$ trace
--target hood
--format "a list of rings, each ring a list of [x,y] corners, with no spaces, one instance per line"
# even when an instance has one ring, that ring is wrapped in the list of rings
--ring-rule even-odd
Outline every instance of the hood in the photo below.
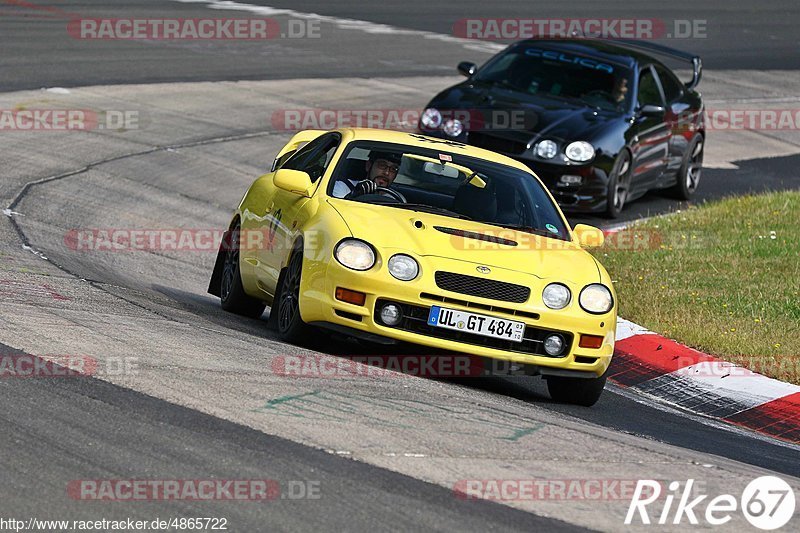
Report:
[[[472,82],[456,86],[438,95],[428,106],[443,110],[467,110],[470,122],[469,129],[473,131],[484,129],[494,135],[526,143],[535,142],[542,138],[551,138],[565,142],[583,140],[591,142],[597,131],[605,128],[608,123],[623,120],[623,113],[598,109],[573,100],[558,99],[541,95],[532,95],[495,85]],[[522,127],[508,127],[498,122],[498,118],[514,117]]]
[[[593,272],[593,279],[589,282],[599,279],[598,269],[591,255],[574,243],[490,225],[433,214],[392,207],[379,206],[338,199],[327,200],[342,217],[354,237],[364,240],[375,247],[385,260],[394,253],[404,252],[410,255],[431,258],[439,257],[530,274],[542,279],[558,279],[579,282],[586,281],[586,272]],[[498,238],[516,242],[518,246],[514,246],[462,236],[461,232],[486,238]],[[571,273],[575,273],[581,279],[571,279]]]

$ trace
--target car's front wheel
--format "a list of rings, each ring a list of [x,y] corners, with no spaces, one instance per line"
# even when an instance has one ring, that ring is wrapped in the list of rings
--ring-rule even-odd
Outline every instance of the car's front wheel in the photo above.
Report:
[[[309,326],[304,323],[300,315],[299,303],[303,256],[302,251],[298,250],[293,253],[288,265],[281,272],[278,282],[278,290],[270,314],[270,319],[280,339],[286,342],[295,343],[302,340],[309,330]]]
[[[704,137],[699,134],[694,136],[688,146],[678,173],[678,181],[672,189],[673,195],[682,200],[689,200],[695,193],[699,184],[702,170],[704,146]]]
[[[629,153],[624,149],[620,154],[615,162],[608,179],[606,215],[610,218],[617,218],[621,213],[629,195],[631,182],[631,159]]]
[[[602,376],[595,378],[576,378],[556,376],[550,376],[546,378],[547,382],[548,390],[552,399],[559,402],[567,403],[589,407],[596,404],[603,392],[607,377],[604,373]]]
[[[266,307],[265,303],[246,294],[243,288],[239,264],[239,252],[240,248],[239,241],[240,228],[238,224],[226,234],[227,242],[223,243],[225,250],[219,289],[219,293],[221,300],[221,306],[224,310],[252,318],[259,318]]]

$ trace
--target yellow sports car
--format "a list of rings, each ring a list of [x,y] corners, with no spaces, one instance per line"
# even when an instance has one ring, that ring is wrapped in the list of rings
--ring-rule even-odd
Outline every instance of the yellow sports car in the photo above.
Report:
[[[276,157],[271,171],[255,180],[240,202],[222,242],[208,291],[221,298],[223,309],[255,318],[271,305],[270,319],[283,341],[298,341],[313,327],[328,328],[363,340],[384,343],[401,341],[513,363],[532,375],[544,376],[553,399],[591,406],[600,398],[614,348],[617,308],[609,274],[584,248],[603,244],[602,231],[582,224],[571,229],[552,197],[536,176],[522,163],[483,149],[418,134],[368,129],[344,129],[333,131],[304,131],[295,135]]]

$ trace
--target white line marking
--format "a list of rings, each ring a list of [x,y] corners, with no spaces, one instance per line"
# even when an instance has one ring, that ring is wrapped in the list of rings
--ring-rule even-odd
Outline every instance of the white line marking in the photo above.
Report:
[[[440,33],[402,28],[395,26],[360,20],[336,17],[265,6],[254,5],[227,0],[172,0],[183,3],[191,3],[206,4],[210,9],[221,10],[243,11],[262,16],[286,16],[292,18],[317,20],[321,22],[333,24],[339,29],[364,32],[369,34],[417,36],[426,39],[458,44],[462,45],[465,49],[494,54],[506,48],[507,45],[462,38]]]
[[[632,322],[626,320],[618,317],[616,333],[616,342],[634,336],[646,334],[654,334],[654,333]]]

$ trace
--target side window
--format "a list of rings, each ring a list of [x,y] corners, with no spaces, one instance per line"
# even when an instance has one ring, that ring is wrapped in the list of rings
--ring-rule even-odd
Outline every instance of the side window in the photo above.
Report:
[[[654,105],[663,106],[664,104],[658,83],[650,67],[646,67],[640,71],[637,99],[639,107],[646,105]]]
[[[675,76],[664,67],[660,65],[656,65],[655,68],[668,104],[680,98],[683,92],[683,86],[675,77]]]
[[[317,181],[324,173],[332,159],[339,145],[341,139],[339,133],[332,133],[330,134],[325,134],[309,143],[297,152],[285,164],[282,168],[305,171],[311,176],[312,183]]]

